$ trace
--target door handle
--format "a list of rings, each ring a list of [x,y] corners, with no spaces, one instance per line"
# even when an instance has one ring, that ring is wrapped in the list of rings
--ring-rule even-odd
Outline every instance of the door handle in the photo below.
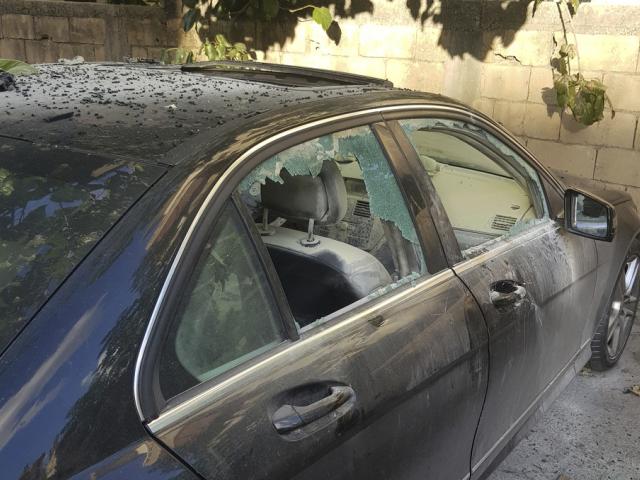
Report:
[[[273,423],[276,429],[280,433],[285,433],[311,423],[329,414],[354,397],[355,393],[351,387],[345,386],[331,386],[329,389],[329,394],[316,402],[303,406],[286,404],[280,407],[273,415]]]
[[[526,290],[522,284],[512,280],[502,280],[493,283],[490,287],[490,301],[497,307],[503,307],[516,304],[524,299],[527,294]]]

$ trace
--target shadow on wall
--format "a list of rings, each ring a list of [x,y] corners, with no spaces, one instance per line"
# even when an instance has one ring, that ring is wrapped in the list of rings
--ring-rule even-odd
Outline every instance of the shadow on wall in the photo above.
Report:
[[[423,29],[429,26],[442,29],[437,43],[453,57],[460,57],[467,53],[480,60],[484,60],[496,40],[506,47],[514,41],[515,32],[521,28],[527,19],[528,0],[508,3],[479,1],[475,2],[455,0],[406,0],[405,5],[408,12],[407,21],[411,19]],[[396,0],[376,0],[375,4],[370,0],[315,0],[312,4],[316,6],[333,7],[338,22],[333,22],[327,33],[332,41],[339,47],[342,37],[340,20],[352,19],[361,14],[370,14],[371,23],[384,23],[385,18],[389,24],[402,25],[402,18],[390,18],[389,11],[397,11],[393,4],[401,3]],[[249,45],[255,48],[265,49],[294,39],[296,26],[299,22],[311,21],[310,12],[304,17],[294,19],[290,13],[283,9],[274,21],[255,22],[256,28],[259,32],[257,45]],[[223,32],[233,39],[240,37],[241,31],[238,24],[251,19],[240,16]],[[202,41],[213,38],[214,34],[219,33],[219,27],[213,23],[201,27],[198,33]],[[207,5],[203,18],[214,18],[216,3]]]

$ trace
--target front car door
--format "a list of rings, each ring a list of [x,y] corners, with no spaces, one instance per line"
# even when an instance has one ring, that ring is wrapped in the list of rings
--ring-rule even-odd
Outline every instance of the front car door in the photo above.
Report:
[[[517,145],[488,123],[469,114],[436,114],[417,119],[415,112],[387,116],[398,141],[432,196],[433,210],[447,217],[438,223],[444,240],[458,248],[450,260],[456,274],[471,291],[483,310],[489,328],[491,369],[487,396],[473,448],[472,479],[481,476],[532,414],[575,374],[574,365],[583,366],[589,355],[589,339],[583,340],[585,327],[592,324],[596,261],[594,241],[569,234],[555,218],[559,215],[558,194],[546,173]]]
[[[202,207],[202,221],[191,230],[157,307],[148,332],[148,347],[141,353],[138,395],[144,420],[152,434],[205,478],[288,479],[419,478],[468,479],[472,445],[487,386],[488,340],[483,314],[461,280],[447,266],[423,195],[382,124],[372,128],[362,120],[359,126],[335,126],[289,138],[280,148],[269,141],[227,175],[231,186]]]

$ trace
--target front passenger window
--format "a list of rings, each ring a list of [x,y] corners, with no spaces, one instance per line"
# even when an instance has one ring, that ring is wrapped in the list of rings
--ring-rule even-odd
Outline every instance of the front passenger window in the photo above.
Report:
[[[290,148],[271,157],[254,169],[240,184],[238,193],[250,210],[279,277],[298,327],[303,330],[332,314],[399,287],[426,273],[424,260],[412,219],[392,170],[370,127],[359,127],[320,137]]]
[[[411,120],[403,120],[399,122],[413,146],[437,193],[449,219],[463,255],[467,257],[473,256],[481,250],[476,248],[502,236],[522,231],[548,216],[545,197],[537,172],[516,153],[493,135],[467,122],[454,120],[426,118]]]

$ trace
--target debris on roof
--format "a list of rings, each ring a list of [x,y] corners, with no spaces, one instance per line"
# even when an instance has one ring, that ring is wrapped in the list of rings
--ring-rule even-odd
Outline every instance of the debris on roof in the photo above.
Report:
[[[262,113],[328,97],[356,95],[372,88],[362,86],[310,88],[295,88],[236,79],[224,78],[209,74],[181,71],[179,67],[136,64],[110,64],[80,63],[76,64],[45,64],[37,66],[41,75],[20,78],[20,89],[2,93],[0,116],[0,134],[46,144],[59,145],[106,153],[119,154],[151,159],[160,157],[198,132],[216,129],[232,121],[248,119]]]

